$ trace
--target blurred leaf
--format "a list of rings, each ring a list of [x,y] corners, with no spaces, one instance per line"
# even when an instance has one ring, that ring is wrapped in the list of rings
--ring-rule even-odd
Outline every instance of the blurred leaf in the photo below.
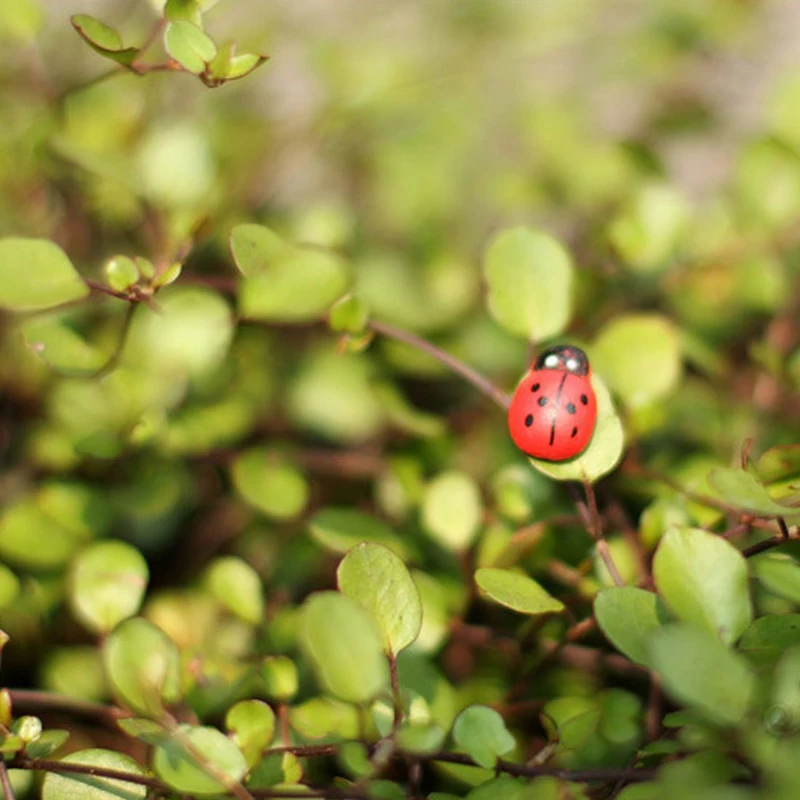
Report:
[[[404,724],[397,731],[397,742],[400,749],[406,753],[423,755],[435,753],[441,748],[446,737],[446,732],[436,723],[423,724],[425,725]]]
[[[711,720],[723,725],[736,725],[742,720],[750,704],[755,688],[755,678],[743,657],[727,649],[718,639],[701,629],[678,623],[653,632],[648,645],[650,666],[660,673],[666,690],[677,700],[699,711]]]
[[[647,638],[652,632],[661,628],[669,619],[661,600],[655,593],[630,586],[608,588],[600,591],[595,597],[594,610],[598,624],[605,635],[617,649],[633,661],[647,667]]]
[[[455,720],[452,733],[456,744],[467,752],[477,764],[488,769],[494,768],[499,757],[513,749],[516,743],[513,736],[509,733],[502,718],[498,712],[486,706],[474,705],[463,710]]]
[[[745,558],[734,546],[717,535],[696,528],[673,528],[667,532],[661,540],[653,562],[654,579],[659,592],[671,610],[682,620],[702,626],[716,635],[727,645],[734,643],[749,625],[753,615],[748,584],[748,570]]]
[[[20,328],[29,347],[44,361],[56,370],[72,375],[90,374],[95,372],[107,362],[107,356],[69,327],[61,317],[55,316],[38,316],[25,321]]]
[[[299,638],[320,682],[326,690],[344,700],[355,703],[366,703],[388,685],[388,668],[382,649],[382,638],[373,617],[358,603],[349,597],[333,592],[317,592],[303,604]]]
[[[490,311],[500,324],[510,332],[537,342],[561,333],[569,322],[572,311],[572,265],[569,255],[555,239],[543,233],[521,227],[503,231],[494,237],[487,250],[484,263],[484,272],[489,288],[488,302]]]
[[[596,731],[600,722],[602,713],[596,699],[592,697],[558,697],[547,702],[544,706],[541,719],[551,741],[557,742],[560,748],[567,750],[574,750],[580,748]]]
[[[754,659],[759,663],[774,661],[785,651],[794,647],[800,647],[800,614],[784,614],[780,615],[769,615],[758,618],[745,630],[739,642],[738,649],[744,654]]]
[[[217,53],[216,45],[197,25],[185,20],[178,20],[167,23],[164,33],[164,45],[168,53],[182,66],[188,71],[198,75],[206,69],[207,63],[211,61]]]
[[[482,521],[483,510],[479,488],[470,476],[463,472],[451,471],[442,473],[429,483],[426,489],[422,504],[422,523],[428,533],[432,536],[443,546],[451,550],[459,551],[469,547],[477,533]]]
[[[41,29],[45,17],[38,0],[16,0],[15,2],[0,4],[0,38],[27,42],[35,38]]]
[[[58,246],[47,240],[8,237],[0,240],[0,307],[10,311],[24,312],[42,310],[78,300],[88,296],[89,290],[66,255]]]
[[[638,313],[616,317],[601,330],[591,349],[592,366],[607,381],[610,388],[621,396],[625,403],[632,407],[643,406],[666,395],[677,386],[681,372],[681,352],[678,332],[668,319],[657,314]]]
[[[139,281],[140,277],[139,269],[136,264],[131,258],[124,256],[115,256],[108,260],[104,265],[104,273],[108,286],[118,292],[126,292]]]
[[[393,551],[379,544],[364,542],[351,549],[337,567],[337,578],[340,591],[352,598],[372,614],[382,634],[387,655],[394,656],[414,642],[419,634],[422,622],[422,610],[419,592],[404,563]]]
[[[54,729],[49,729],[44,731],[34,741],[26,745],[25,750],[26,755],[30,758],[48,758],[68,741],[70,734],[68,730]]]
[[[205,580],[210,592],[223,606],[249,624],[256,625],[262,622],[264,614],[264,599],[260,576],[251,566],[241,559],[234,556],[226,556],[215,559],[206,571]]]
[[[383,383],[374,387],[376,397],[382,404],[389,422],[414,436],[429,438],[440,436],[446,429],[445,421],[441,418],[429,413],[421,411],[409,404],[404,394],[391,383]]]
[[[42,785],[42,800],[144,800],[148,793],[147,787],[120,780],[94,776],[89,773],[84,774],[47,772]],[[144,777],[145,773],[133,759],[126,755],[105,749],[86,749],[71,754],[60,760],[65,763],[118,771],[139,777]]]
[[[69,598],[74,613],[92,632],[102,635],[107,633],[123,620],[136,614],[140,607],[147,585],[149,574],[147,564],[140,552],[127,543],[119,541],[107,541],[93,544],[79,555],[72,567]]]
[[[275,735],[276,721],[275,715],[271,707],[261,700],[241,700],[229,708],[225,718],[225,726],[232,735],[233,740],[244,755],[249,767],[253,766],[260,757],[262,752],[270,746]]]
[[[298,691],[299,680],[297,667],[294,662],[286,656],[268,656],[262,661],[261,673],[266,689],[267,695],[281,702],[285,702],[292,699]]]
[[[251,53],[237,53],[235,43],[229,43],[220,47],[215,57],[209,62],[207,71],[209,76],[205,81],[212,86],[226,81],[239,79],[248,75],[268,60],[267,56]]]
[[[262,448],[254,448],[238,455],[233,461],[231,469],[233,482],[241,496],[251,505],[270,517],[277,519],[292,519],[302,512],[308,500],[308,486],[303,474],[290,465],[279,460],[277,456]]]
[[[765,517],[785,517],[792,520],[800,518],[800,509],[785,506],[773,500],[760,480],[750,473],[738,468],[715,468],[709,473],[708,482],[715,489],[722,500],[731,505]]]
[[[348,294],[332,305],[329,315],[329,325],[332,331],[339,332],[346,332],[352,334],[360,334],[365,330],[369,317],[369,310],[365,303],[357,296],[353,294]]]
[[[189,22],[198,27],[202,27],[202,12],[200,4],[197,0],[166,0],[163,13],[166,20],[173,21],[183,20]]]
[[[390,526],[383,521],[356,509],[343,507],[341,508],[324,508],[316,512],[309,521],[308,527],[315,540],[332,552],[343,554],[361,542],[372,542],[383,545],[393,551],[403,560],[407,560],[409,556],[409,547],[401,537],[395,534]]]
[[[139,52],[137,48],[124,47],[120,36],[116,31],[93,17],[83,14],[71,16],[70,22],[81,37],[100,55],[110,59],[123,66],[127,67],[132,64]]]
[[[350,703],[346,703],[331,697],[314,697],[298,705],[291,707],[289,714],[290,722],[293,728],[303,736],[312,739],[320,739],[332,734],[345,739],[355,739],[359,734],[359,718],[358,709]]]
[[[524,574],[511,570],[484,567],[475,571],[475,581],[479,588],[492,600],[506,607],[521,613],[532,615],[559,612],[565,609],[563,603],[550,595],[533,579]]]
[[[795,603],[800,605],[800,565],[792,556],[782,553],[765,553],[751,560],[752,569],[761,584],[769,591],[781,597],[785,597]]]
[[[777,446],[767,449],[759,458],[756,463],[756,471],[763,482],[769,484],[775,481],[796,478],[800,478],[800,445],[794,444],[790,445]]]

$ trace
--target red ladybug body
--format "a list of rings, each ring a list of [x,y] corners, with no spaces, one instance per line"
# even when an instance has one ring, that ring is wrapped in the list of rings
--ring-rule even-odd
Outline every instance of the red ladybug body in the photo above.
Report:
[[[586,449],[593,435],[597,414],[597,401],[591,382],[591,369],[585,353],[577,347],[564,345],[551,348],[541,353],[531,370],[518,386],[512,399],[508,414],[509,431],[515,444],[528,455],[540,459],[559,462],[574,458]]]

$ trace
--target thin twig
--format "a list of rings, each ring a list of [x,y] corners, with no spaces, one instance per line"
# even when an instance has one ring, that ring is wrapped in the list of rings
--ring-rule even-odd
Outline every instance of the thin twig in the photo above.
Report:
[[[3,796],[4,800],[15,800],[15,796],[12,785],[11,785],[6,765],[4,761],[0,760],[0,787],[2,787]]]
[[[48,711],[65,713],[99,721],[111,727],[116,728],[116,720],[130,716],[130,712],[117,707],[104,705],[45,691],[18,689],[10,689],[9,693],[11,701],[15,711],[20,709],[35,712]]]
[[[396,732],[402,723],[403,711],[403,706],[400,688],[396,656],[391,652],[388,657],[392,695],[393,699],[393,732]]]

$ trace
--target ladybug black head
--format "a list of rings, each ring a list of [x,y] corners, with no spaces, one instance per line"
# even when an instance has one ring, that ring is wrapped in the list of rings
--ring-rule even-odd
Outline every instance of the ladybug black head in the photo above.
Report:
[[[587,356],[580,348],[570,345],[558,345],[545,350],[538,356],[533,369],[551,369],[565,371],[581,376],[587,376],[589,372],[589,364]]]

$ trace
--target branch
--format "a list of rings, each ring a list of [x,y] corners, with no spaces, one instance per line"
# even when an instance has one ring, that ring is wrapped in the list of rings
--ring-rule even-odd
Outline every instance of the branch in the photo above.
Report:
[[[96,720],[116,729],[116,720],[130,716],[129,712],[114,706],[108,706],[50,692],[20,689],[10,689],[9,693],[12,705],[16,711],[20,706],[27,711],[39,712],[44,711],[60,712]]]

